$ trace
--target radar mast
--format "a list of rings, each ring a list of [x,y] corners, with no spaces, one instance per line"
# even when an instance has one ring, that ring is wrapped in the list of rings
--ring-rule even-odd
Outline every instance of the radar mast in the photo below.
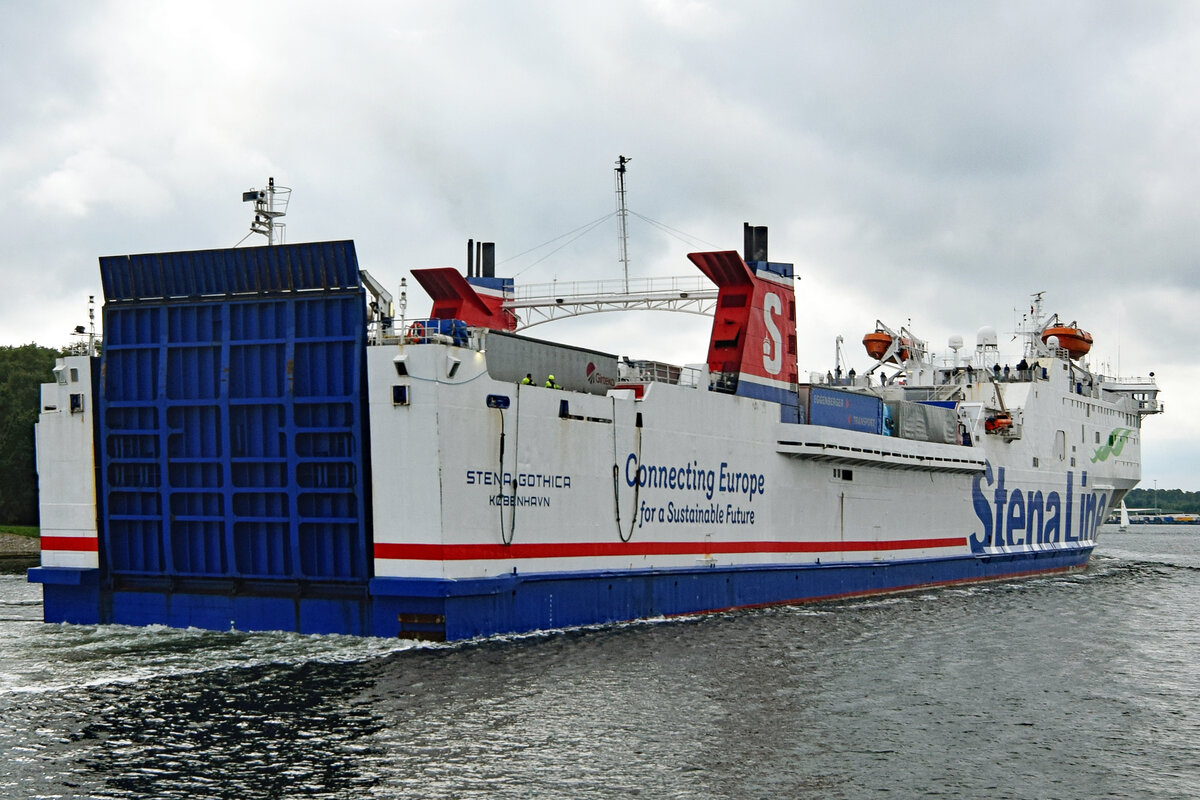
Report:
[[[267,189],[253,189],[242,194],[242,202],[253,202],[255,216],[250,228],[251,233],[257,233],[265,236],[269,247],[277,243],[283,243],[285,224],[277,220],[285,215],[290,198],[291,187],[276,186],[274,178],[270,176]]]

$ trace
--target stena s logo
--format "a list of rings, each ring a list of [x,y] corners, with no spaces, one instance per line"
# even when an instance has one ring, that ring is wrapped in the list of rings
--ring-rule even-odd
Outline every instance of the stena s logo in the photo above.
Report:
[[[763,365],[766,372],[771,375],[778,375],[782,367],[782,337],[773,315],[782,313],[782,303],[778,294],[769,293],[764,296],[763,313],[763,318],[767,333],[763,341]]]

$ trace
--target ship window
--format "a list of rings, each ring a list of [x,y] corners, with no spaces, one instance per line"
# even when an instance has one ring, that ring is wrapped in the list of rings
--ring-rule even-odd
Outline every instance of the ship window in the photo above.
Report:
[[[70,368],[70,378],[71,382],[78,382],[79,378],[78,368]]]
[[[401,385],[393,385],[392,390],[392,401],[394,405],[409,405],[408,390],[409,386]]]
[[[1037,467],[1039,466],[1039,458],[1035,456],[1032,460],[1032,466],[1036,468]]]
[[[1098,444],[1100,443],[1100,432],[1096,430],[1095,435],[1095,443]]]
[[[844,481],[853,481],[853,470],[849,469],[834,468],[833,473],[835,479],[840,479]]]
[[[71,413],[82,413],[84,409],[84,395],[80,393],[81,394],[70,394],[69,401],[70,399],[70,409]]]
[[[1060,461],[1065,460],[1066,456],[1065,439],[1065,432],[1061,430],[1055,431],[1055,453]]]

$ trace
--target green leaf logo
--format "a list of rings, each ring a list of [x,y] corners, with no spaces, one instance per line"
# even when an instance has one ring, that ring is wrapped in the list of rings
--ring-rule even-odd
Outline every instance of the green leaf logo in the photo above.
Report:
[[[1107,460],[1110,456],[1119,456],[1132,430],[1128,428],[1116,428],[1109,435],[1105,444],[1098,447],[1091,458],[1091,462],[1094,463]]]

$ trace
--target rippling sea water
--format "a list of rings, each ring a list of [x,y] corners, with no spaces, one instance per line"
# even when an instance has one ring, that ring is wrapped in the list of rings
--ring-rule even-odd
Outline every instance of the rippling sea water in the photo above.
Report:
[[[929,591],[891,597],[443,645],[344,637],[41,625],[40,590],[18,574],[0,575],[0,791],[6,798],[628,798],[924,797],[1051,798],[1195,798],[1200,790],[1200,528],[1147,526],[1127,533],[1105,528],[1091,567],[1082,574]]]

